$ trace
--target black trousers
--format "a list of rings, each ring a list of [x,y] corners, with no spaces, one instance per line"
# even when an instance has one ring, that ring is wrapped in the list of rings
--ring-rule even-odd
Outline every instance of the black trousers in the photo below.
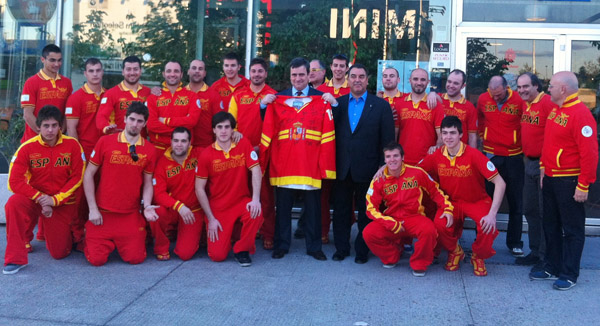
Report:
[[[349,174],[345,180],[335,180],[333,189],[334,203],[333,227],[334,241],[337,252],[338,251],[349,254],[350,250],[351,224],[353,208],[353,202],[358,212],[357,220],[358,230],[358,234],[355,241],[355,249],[357,257],[365,257],[369,254],[369,249],[364,240],[362,234],[363,230],[371,220],[366,215],[366,193],[371,182],[354,182]]]
[[[562,278],[576,282],[579,275],[580,263],[585,240],[585,215],[584,204],[575,201],[573,197],[577,183],[577,177],[551,177],[545,176],[543,180],[543,200],[544,204],[543,223],[546,244],[545,263],[545,270]]]
[[[539,159],[533,160],[525,157],[525,173],[523,195],[523,211],[528,224],[528,229],[529,247],[533,255],[543,258],[545,251],[545,244],[543,236],[542,218],[543,204],[543,200],[542,191],[540,187],[540,178]]]
[[[516,248],[523,248],[523,242],[521,241],[523,221],[523,198],[524,176],[524,167],[523,154],[514,156],[493,156],[490,160],[496,167],[500,175],[506,183],[506,189],[505,194],[509,208],[509,218],[506,239],[506,244],[509,249]],[[487,181],[486,186],[486,191],[493,199],[494,184]]]
[[[304,227],[306,246],[306,252],[314,252],[322,250],[321,233],[321,190],[299,190],[280,187],[275,187],[276,199],[276,217],[274,243],[274,250],[290,250],[292,230],[291,223],[291,215],[295,193],[302,191],[304,196]]]

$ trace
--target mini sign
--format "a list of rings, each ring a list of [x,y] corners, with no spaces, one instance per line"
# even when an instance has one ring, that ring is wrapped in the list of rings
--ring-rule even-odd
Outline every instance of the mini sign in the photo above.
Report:
[[[449,43],[433,43],[433,47],[432,48],[433,52],[444,53],[449,53]]]

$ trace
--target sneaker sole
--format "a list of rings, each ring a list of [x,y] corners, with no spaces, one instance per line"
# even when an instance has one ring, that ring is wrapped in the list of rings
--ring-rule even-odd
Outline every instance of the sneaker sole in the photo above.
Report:
[[[539,280],[543,281],[544,280],[551,280],[553,281],[558,280],[558,277],[554,277],[540,278],[529,276],[530,280],[537,280],[535,281]]]
[[[238,262],[238,264],[242,267],[248,267],[252,265],[251,263],[244,263]]]
[[[7,271],[3,269],[3,274],[6,275],[10,275],[15,274],[28,265],[23,265],[18,268],[12,271]]]
[[[394,268],[396,265],[397,264],[383,264],[383,268],[390,269]]]
[[[425,275],[425,273],[420,273],[413,271],[412,274],[413,276],[418,277],[424,277]]]
[[[572,288],[577,284],[575,283],[570,286],[565,288],[563,287],[559,287],[555,285],[553,285],[553,288],[556,290],[562,291],[566,291]]]

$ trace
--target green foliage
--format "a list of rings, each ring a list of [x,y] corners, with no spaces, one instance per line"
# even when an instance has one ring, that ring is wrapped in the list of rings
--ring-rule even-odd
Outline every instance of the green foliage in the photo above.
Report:
[[[116,47],[115,41],[110,32],[104,24],[104,17],[108,13],[98,10],[93,10],[86,17],[86,22],[73,25],[73,32],[66,35],[73,41],[72,65],[75,70],[83,69],[85,60],[90,57],[105,58],[118,57],[119,53]]]
[[[25,127],[25,123],[22,117],[22,113],[18,114],[15,112],[12,116],[9,126],[8,130],[4,130],[0,131],[0,149],[7,159],[11,160],[10,159],[20,145],[20,141],[22,137]]]
[[[505,59],[500,59],[493,54],[488,52],[487,47],[491,44],[484,39],[471,38],[467,40],[467,85],[469,85],[470,93],[480,94],[486,89],[490,78],[496,75],[501,75],[508,69],[508,65],[510,62]]]

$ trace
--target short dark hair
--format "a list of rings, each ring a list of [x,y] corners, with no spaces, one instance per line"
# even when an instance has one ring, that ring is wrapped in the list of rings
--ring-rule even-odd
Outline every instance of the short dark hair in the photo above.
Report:
[[[343,54],[335,54],[332,58],[332,62],[337,59],[338,60],[342,60],[344,61],[346,66],[348,66],[349,60],[347,56]]]
[[[47,120],[52,119],[56,120],[59,124],[61,123],[63,119],[63,115],[62,113],[56,106],[52,105],[46,105],[40,109],[36,118],[36,124],[38,128],[41,127],[42,123]]]
[[[348,71],[348,75],[350,75],[351,71],[354,69],[364,69],[366,73],[367,76],[369,76],[369,72],[367,67],[364,65],[360,63],[356,63],[350,67]]]
[[[261,65],[265,71],[268,71],[268,63],[263,58],[257,57],[258,58],[254,58],[250,61],[250,65],[249,66],[251,67],[258,64],[259,65]]]
[[[188,140],[191,140],[191,133],[189,129],[185,127],[179,126],[181,127],[177,127],[172,131],[171,138],[172,140],[173,138],[173,136],[177,133],[186,133],[188,136]]]
[[[292,59],[289,66],[290,68],[290,70],[296,68],[302,67],[302,66],[306,68],[307,74],[310,70],[310,66],[309,62],[305,59],[301,57],[297,57],[293,59]]]
[[[49,54],[50,53],[62,53],[61,48],[54,44],[47,44],[42,50],[42,57],[46,58]]]
[[[326,69],[326,67],[323,61],[322,61],[318,59],[314,59],[312,60],[311,61],[311,62],[315,61],[316,62],[319,64],[319,68],[322,69]]]
[[[461,75],[462,79],[462,84],[465,84],[466,80],[466,76],[465,72],[459,69],[454,69],[448,74],[450,75],[454,73],[457,74]]]
[[[212,120],[212,128],[215,128],[217,124],[221,123],[227,120],[230,122],[232,130],[236,128],[236,121],[234,117],[231,113],[223,111],[220,111],[213,115]]]
[[[460,120],[457,116],[449,115],[445,117],[444,117],[441,123],[440,129],[456,127],[457,131],[458,129],[459,134],[463,134],[462,123]]]
[[[183,67],[181,63],[179,61],[175,60],[168,60],[165,64],[164,66],[166,70],[166,65],[169,63],[175,63],[179,65],[181,71],[183,71]]]
[[[387,67],[383,68],[382,73],[387,69],[391,69],[395,71],[397,76],[400,77],[399,74],[398,70],[396,68],[389,66],[391,67]]]
[[[97,58],[92,57],[87,59],[84,64],[84,71],[87,70],[87,66],[90,65],[95,65],[100,64],[102,67],[102,62]]]
[[[146,106],[146,105],[141,102],[137,101],[135,101],[131,103],[127,109],[125,117],[126,116],[127,117],[133,113],[139,114],[143,116],[144,116],[145,121],[147,121],[149,116],[149,112],[147,107]]]
[[[223,58],[223,62],[225,60],[236,60],[237,64],[240,65],[241,65],[241,60],[237,53],[233,52],[228,52],[230,53],[225,54]]]
[[[522,74],[517,78],[517,80],[522,77],[520,76],[526,75],[530,78],[532,86],[534,86],[536,87],[538,92],[541,92],[542,90],[542,84],[538,77],[534,74],[530,72],[526,72]]]
[[[139,57],[135,56],[127,56],[123,61],[123,68],[124,68],[126,63],[138,63],[141,69],[141,61]]]
[[[384,153],[387,151],[392,151],[398,149],[400,152],[401,156],[405,157],[404,156],[404,152],[403,148],[398,142],[394,141],[391,142],[385,146],[383,148],[382,152]]]

